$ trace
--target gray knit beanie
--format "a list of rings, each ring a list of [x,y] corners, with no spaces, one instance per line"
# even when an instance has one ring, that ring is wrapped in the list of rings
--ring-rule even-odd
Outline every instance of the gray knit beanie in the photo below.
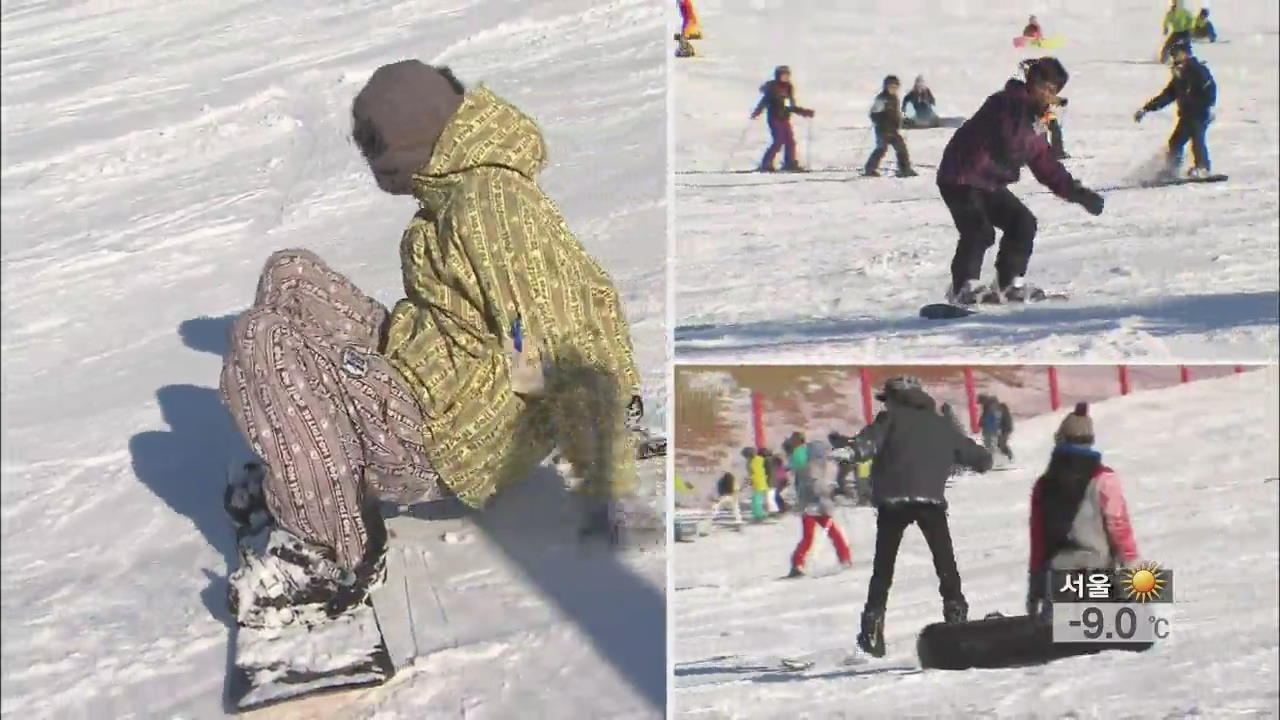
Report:
[[[435,68],[416,60],[405,60],[380,67],[371,76],[352,104],[353,138],[370,166],[379,187],[390,194],[411,194],[411,176],[429,162],[433,150],[446,125],[462,103],[464,88],[447,67]]]

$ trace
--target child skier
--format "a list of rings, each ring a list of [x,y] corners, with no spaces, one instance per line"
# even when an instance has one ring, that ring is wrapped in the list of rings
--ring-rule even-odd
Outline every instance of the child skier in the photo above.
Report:
[[[935,111],[936,102],[933,94],[925,82],[925,78],[921,75],[916,77],[912,90],[905,95],[902,101],[901,110],[905,113],[910,105],[912,112],[912,117],[904,119],[904,126],[911,128],[931,128],[938,127],[941,122]]]
[[[797,160],[795,139],[790,117],[792,113],[812,118],[815,111],[797,105],[789,67],[785,66],[775,67],[774,78],[760,86],[761,98],[750,117],[755,120],[764,111],[771,137],[771,142],[760,162],[759,170],[763,172],[773,172],[775,159],[779,150],[783,151],[783,170],[793,172],[803,171]]]
[[[789,485],[788,481],[787,466],[785,460],[780,456],[771,456],[770,461],[775,498],[775,503],[778,508],[779,513],[786,513],[790,507],[783,496],[783,491]]]
[[[727,511],[731,513],[735,529],[741,531],[743,524],[740,505],[738,499],[738,485],[737,480],[732,473],[726,472],[718,479],[716,488],[717,498],[699,529],[699,534],[706,535],[717,517],[721,511]]]
[[[751,482],[752,490],[751,506],[752,510],[752,520],[759,523],[767,518],[766,505],[766,497],[769,487],[765,463],[764,453],[754,448],[747,447],[742,451],[747,461],[748,473]]]
[[[1190,35],[1193,39],[1200,40],[1208,39],[1211,42],[1216,42],[1216,32],[1212,23],[1209,18],[1209,8],[1205,7],[1200,10],[1192,25]]]
[[[1102,464],[1102,454],[1094,449],[1095,439],[1093,426],[1086,403],[1080,403],[1063,421],[1054,437],[1055,445],[1047,468],[1034,484],[1030,506],[1030,549],[1026,609],[1029,616],[1045,616],[1048,612],[1048,583],[1050,570],[1109,568],[1132,565],[1138,561],[1138,550],[1119,480],[1113,470]]]
[[[829,455],[829,446],[819,441],[806,443],[806,471],[802,478],[798,474],[796,484],[797,504],[802,514],[802,537],[792,555],[789,579],[804,576],[806,559],[811,548],[816,530],[820,527],[830,538],[841,566],[847,569],[852,566],[851,555],[844,535],[834,519],[833,487],[830,480]]]
[[[952,280],[946,294],[947,301],[958,304],[985,302],[1020,302],[1034,299],[1039,293],[1024,282],[1037,228],[1036,217],[1007,187],[1019,179],[1021,166],[1028,165],[1036,178],[1061,198],[1081,205],[1094,216],[1103,213],[1104,198],[1078,183],[1055,157],[1036,129],[1037,121],[1067,82],[1068,74],[1060,62],[1050,56],[1028,63],[1025,82],[1010,78],[1003,90],[990,96],[979,110],[958,129],[947,144],[937,174],[937,185],[960,235],[951,267]],[[989,289],[977,285],[986,251],[995,241],[995,227],[1003,230],[996,262],[997,280]]]
[[[864,175],[872,177],[879,177],[878,166],[891,145],[894,149],[897,162],[897,177],[913,177],[918,174],[912,169],[907,148],[901,133],[903,116],[898,95],[900,84],[896,76],[890,75],[884,78],[882,92],[875,97],[869,116],[875,129],[875,146],[864,167]]]
[[[1210,160],[1206,139],[1207,128],[1213,119],[1212,109],[1216,103],[1216,82],[1206,66],[1192,56],[1190,42],[1180,42],[1171,49],[1171,79],[1164,89],[1134,114],[1135,122],[1140,122],[1146,113],[1157,111],[1176,101],[1178,113],[1178,121],[1168,141],[1168,152],[1162,178],[1172,178],[1177,176],[1186,143],[1191,142],[1194,164],[1188,175],[1192,177],[1207,177],[1210,173]]]
[[[983,474],[991,468],[991,455],[958,430],[937,411],[934,400],[926,393],[916,377],[898,376],[888,379],[877,397],[885,406],[872,423],[846,442],[858,458],[874,458],[872,469],[872,493],[877,512],[876,550],[871,578],[857,642],[863,650],[877,657],[884,656],[884,615],[900,542],[907,526],[917,523],[930,549],[943,601],[943,615],[946,622],[965,621],[968,610],[955,561],[946,512],[945,487],[954,465],[962,465]]]
[[[998,402],[999,423],[999,427],[997,439],[997,447],[1007,458],[1011,463],[1014,459],[1013,454],[1009,443],[1013,429],[1013,420],[1011,411],[1008,405],[1003,402]]]
[[[1159,54],[1159,61],[1164,64],[1169,61],[1171,52],[1174,46],[1180,43],[1189,42],[1191,33],[1195,23],[1195,19],[1185,7],[1182,0],[1171,0],[1170,8],[1165,15],[1162,24],[1162,32],[1166,37]]]
[[[677,0],[679,10],[681,14],[682,26],[681,35],[691,40],[702,39],[702,34],[699,21],[693,7],[692,0]]]

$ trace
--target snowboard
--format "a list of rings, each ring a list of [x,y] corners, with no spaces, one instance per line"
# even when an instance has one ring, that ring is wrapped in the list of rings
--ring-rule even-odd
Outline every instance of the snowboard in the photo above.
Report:
[[[957,623],[934,623],[923,628],[917,637],[917,655],[922,668],[960,670],[972,668],[1001,668],[1042,664],[1063,658],[1118,649],[1141,652],[1150,649],[1154,643],[1053,643],[1051,625],[1026,615],[1004,616],[994,613],[983,619]]]
[[[1222,174],[1213,174],[1203,177],[1181,177],[1170,179],[1147,181],[1138,185],[1138,187],[1151,188],[1181,185],[1187,184],[1223,182],[1228,180],[1228,175]]]
[[[926,304],[919,309],[919,316],[924,319],[937,320],[957,319],[971,316],[982,312],[981,308],[994,306],[1009,307],[1017,307],[1051,301],[1065,301],[1071,299],[1068,293],[1056,291],[1048,291],[1037,288],[1031,299],[1022,302],[999,303],[985,299],[974,305],[962,305],[945,302]]]
[[[1024,36],[1019,36],[1012,39],[1013,47],[1020,49],[1030,48],[1051,49],[1060,47],[1064,44],[1065,40],[1062,35],[1054,35],[1037,39]]]
[[[234,641],[234,670],[231,683],[231,701],[237,713],[254,710],[308,695],[354,689],[382,684],[394,675],[395,669],[381,632],[373,605],[365,604],[332,621],[311,627],[300,625],[278,628],[238,627]]]

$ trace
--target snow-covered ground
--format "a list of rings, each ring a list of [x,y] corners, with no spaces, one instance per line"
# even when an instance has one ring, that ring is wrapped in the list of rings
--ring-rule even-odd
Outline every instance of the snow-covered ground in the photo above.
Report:
[[[795,581],[775,581],[785,573],[800,528],[792,516],[775,525],[749,526],[741,533],[719,531],[672,549],[675,592],[672,598],[674,696],[679,718],[983,717],[1270,717],[1279,712],[1277,563],[1280,558],[1280,509],[1277,498],[1280,469],[1280,373],[1270,368],[1097,402],[1091,410],[1104,461],[1121,476],[1142,557],[1174,570],[1176,582],[1172,637],[1144,654],[1114,653],[1067,659],[1043,666],[1004,670],[922,671],[915,657],[915,635],[924,625],[941,619],[941,606],[928,550],[918,532],[908,529],[898,561],[886,621],[887,656],[848,667],[833,661],[852,651],[875,542],[872,511],[843,507],[838,515],[853,548],[855,567],[844,573]],[[1026,516],[1030,487],[1047,456],[1061,413],[1025,420],[1012,440],[1023,470],[959,477],[948,494],[957,558],[973,614],[1020,612],[1025,594]],[[819,576],[837,567],[833,551],[820,537],[811,556],[810,567]],[[779,671],[779,658],[815,654],[820,664],[800,674]]]
[[[9,717],[218,717],[229,660],[225,579],[235,546],[220,504],[225,468],[245,452],[215,392],[226,327],[251,300],[259,269],[273,249],[309,247],[384,303],[399,297],[398,241],[415,204],[378,193],[349,137],[351,99],[377,65],[409,57],[450,64],[465,83],[484,82],[540,121],[551,153],[543,185],[564,210],[569,224],[618,282],[633,328],[653,426],[665,424],[666,53],[663,10],[650,0],[468,1],[416,3],[345,0],[338,2],[250,2],[4,3],[2,15],[3,219],[3,715]],[[365,717],[552,717],[570,707],[587,717],[654,716],[662,701],[663,554],[651,548],[611,560],[610,584],[590,583],[582,596],[566,594],[576,571],[604,573],[599,561],[565,554],[557,513],[512,511],[526,495],[518,493],[474,531],[472,577],[441,579],[455,587],[498,588],[514,610],[484,641],[432,657],[378,693],[366,694],[343,712]]]
[[[1121,189],[1161,152],[1176,117],[1172,107],[1134,124],[1132,113],[1165,86],[1170,71],[1154,62],[1165,3],[1152,0],[1082,0],[1037,7],[915,0],[867,4],[801,0],[701,0],[696,4],[706,38],[696,43],[701,57],[675,61],[676,348],[682,361],[846,362],[971,358],[979,346],[985,359],[1094,361],[1125,357],[1187,361],[1264,359],[1277,357],[1280,130],[1273,118],[1280,104],[1280,27],[1273,3],[1216,3],[1212,13],[1221,41],[1195,46],[1218,80],[1219,101],[1208,139],[1214,170],[1231,175],[1227,183],[1159,189]],[[897,74],[907,91],[917,74],[926,76],[944,116],[969,116],[1016,71],[1016,63],[1032,52],[1012,49],[1029,12],[1036,12],[1047,34],[1066,37],[1056,54],[1071,73],[1063,119],[1069,171],[1105,195],[1106,213],[1096,218],[1048,193],[1026,172],[1014,190],[1040,219],[1029,281],[1073,294],[1073,300],[945,323],[918,319],[920,305],[941,300],[957,235],[932,178],[952,129],[906,131],[905,138],[922,175],[911,179],[857,177],[873,145],[867,112],[886,75]],[[825,171],[801,176],[724,173],[755,167],[768,140],[764,120],[748,121],[760,85],[780,63],[791,66],[799,103],[817,110],[815,119],[795,122],[802,163]],[[987,280],[993,275],[994,250],[987,256]]]

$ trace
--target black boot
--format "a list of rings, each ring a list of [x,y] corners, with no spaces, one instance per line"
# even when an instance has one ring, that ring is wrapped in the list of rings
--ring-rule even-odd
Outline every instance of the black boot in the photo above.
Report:
[[[885,656],[885,647],[883,634],[884,622],[884,610],[865,609],[861,617],[861,630],[856,639],[857,644],[862,650],[875,657],[879,658]]]
[[[967,621],[968,606],[966,601],[962,598],[944,601],[943,606],[944,623],[958,623]]]

